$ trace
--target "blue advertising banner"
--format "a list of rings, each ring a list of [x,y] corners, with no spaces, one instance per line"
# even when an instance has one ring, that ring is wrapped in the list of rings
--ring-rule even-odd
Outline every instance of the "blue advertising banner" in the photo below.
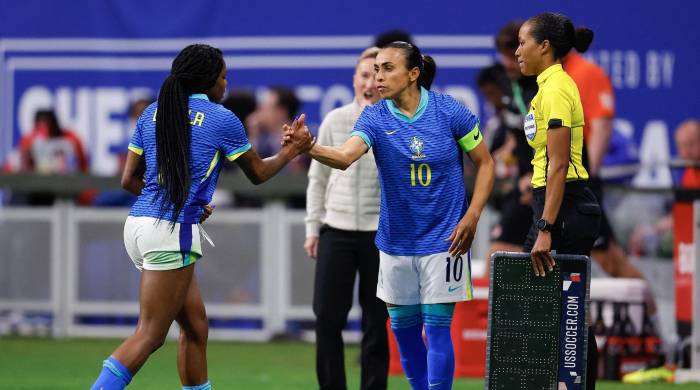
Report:
[[[610,77],[616,92],[616,130],[639,146],[640,160],[661,161],[674,153],[672,130],[684,119],[699,115],[695,92],[700,80],[694,67],[698,60],[699,38],[692,18],[700,9],[700,3],[671,0],[662,7],[651,1],[630,3],[596,0],[580,3],[546,0],[525,8],[516,0],[481,2],[446,1],[437,3],[406,1],[401,3],[361,1],[339,3],[315,0],[297,4],[275,0],[254,2],[230,1],[94,1],[84,0],[47,2],[38,0],[17,1],[0,0],[0,155],[0,162],[6,162],[22,136],[31,130],[36,109],[54,107],[62,124],[76,132],[88,150],[93,174],[116,174],[117,160],[109,148],[129,137],[128,106],[136,97],[155,96],[177,52],[191,42],[205,42],[220,47],[225,53],[230,79],[229,89],[249,89],[258,94],[273,84],[292,87],[303,102],[312,130],[329,110],[352,100],[351,78],[357,55],[373,42],[373,35],[396,27],[411,32],[422,51],[435,57],[438,67],[435,88],[454,95],[485,120],[489,112],[474,82],[477,70],[497,60],[492,38],[499,28],[511,19],[523,19],[545,10],[568,14],[576,24],[591,26],[596,35],[587,57],[600,64]],[[649,173],[645,175],[662,184],[670,181],[670,175]]]
[[[585,259],[580,261],[579,272],[562,271],[561,315],[559,337],[559,371],[558,376],[560,390],[585,390],[586,368],[587,331],[586,316],[587,308],[588,269]],[[570,264],[563,263],[561,268],[573,268]],[[568,260],[573,263],[576,260]]]

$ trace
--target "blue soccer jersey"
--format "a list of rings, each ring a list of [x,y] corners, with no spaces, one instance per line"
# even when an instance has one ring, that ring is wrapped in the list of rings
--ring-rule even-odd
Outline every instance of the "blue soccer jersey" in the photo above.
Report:
[[[380,250],[391,255],[418,256],[446,252],[451,244],[447,239],[467,209],[467,202],[463,180],[463,151],[470,152],[483,138],[480,133],[476,116],[460,103],[450,96],[422,89],[417,113],[411,118],[406,117],[390,100],[382,100],[377,104],[365,108],[357,122],[352,134],[361,137],[373,151],[378,169],[381,192],[380,216],[376,244]]]
[[[179,216],[174,216],[173,205],[168,207],[162,219],[182,223],[198,223],[203,211],[203,207],[210,202],[215,189],[221,167],[221,159],[224,155],[229,161],[233,161],[251,148],[242,123],[233,113],[219,104],[210,102],[205,94],[190,95],[189,101],[191,134],[191,151],[190,166],[191,184],[189,194],[183,210]],[[145,186],[130,212],[130,216],[145,216],[157,218],[161,216],[160,210],[162,191],[157,179],[158,175],[156,151],[156,115],[157,103],[152,103],[139,118],[128,149],[143,156],[146,163]]]

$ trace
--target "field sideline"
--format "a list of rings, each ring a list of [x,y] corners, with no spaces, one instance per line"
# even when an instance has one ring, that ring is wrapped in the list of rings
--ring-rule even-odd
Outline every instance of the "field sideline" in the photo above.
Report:
[[[35,338],[14,338],[0,338],[0,389],[15,390],[27,389],[58,390],[88,389],[100,370],[102,361],[118,344],[119,340],[80,339],[58,340]],[[208,352],[210,377],[215,389],[294,390],[308,390],[317,388],[315,380],[313,345],[294,342],[272,343],[232,343],[210,342]],[[181,389],[175,366],[176,343],[168,341],[146,364],[127,389]],[[359,389],[358,347],[350,346],[346,352],[346,363],[348,374],[348,389]],[[654,390],[698,389],[698,385],[647,385],[627,386],[617,383],[602,383],[596,387],[603,390],[623,389]],[[467,380],[459,379],[453,388],[463,390],[481,390],[484,386],[482,380]],[[411,390],[403,377],[392,376],[389,383],[389,390]]]

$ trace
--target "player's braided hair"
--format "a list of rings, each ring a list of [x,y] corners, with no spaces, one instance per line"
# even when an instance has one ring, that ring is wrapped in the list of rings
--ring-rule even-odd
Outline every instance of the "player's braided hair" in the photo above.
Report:
[[[191,130],[189,116],[189,95],[195,93],[206,93],[215,83],[224,65],[222,52],[217,48],[202,44],[194,44],[186,47],[177,55],[172,64],[171,73],[162,84],[158,99],[158,108],[156,114],[156,146],[158,179],[160,186],[160,214],[162,219],[171,203],[174,208],[172,227],[183,209],[188,197],[191,178],[189,165],[190,161]]]
[[[407,69],[410,70],[416,67],[421,71],[418,79],[418,87],[423,87],[428,90],[430,89],[436,73],[436,64],[433,58],[427,55],[422,55],[418,47],[408,42],[396,41],[381,47],[382,49],[387,48],[398,48],[403,50],[405,56]]]
[[[560,59],[567,55],[572,47],[582,53],[586,51],[590,45],[593,39],[593,31],[588,28],[582,27],[575,29],[571,21],[567,16],[556,13],[547,12],[532,17],[528,21],[531,25],[531,34],[538,43],[548,40],[553,49],[554,59]]]

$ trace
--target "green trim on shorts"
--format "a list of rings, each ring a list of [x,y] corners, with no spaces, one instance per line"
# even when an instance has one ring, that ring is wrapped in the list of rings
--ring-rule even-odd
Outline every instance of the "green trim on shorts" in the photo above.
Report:
[[[191,252],[184,254],[178,251],[154,251],[146,254],[143,260],[143,268],[147,269],[151,268],[161,270],[169,270],[182,268],[195,263],[201,256],[199,253]]]

